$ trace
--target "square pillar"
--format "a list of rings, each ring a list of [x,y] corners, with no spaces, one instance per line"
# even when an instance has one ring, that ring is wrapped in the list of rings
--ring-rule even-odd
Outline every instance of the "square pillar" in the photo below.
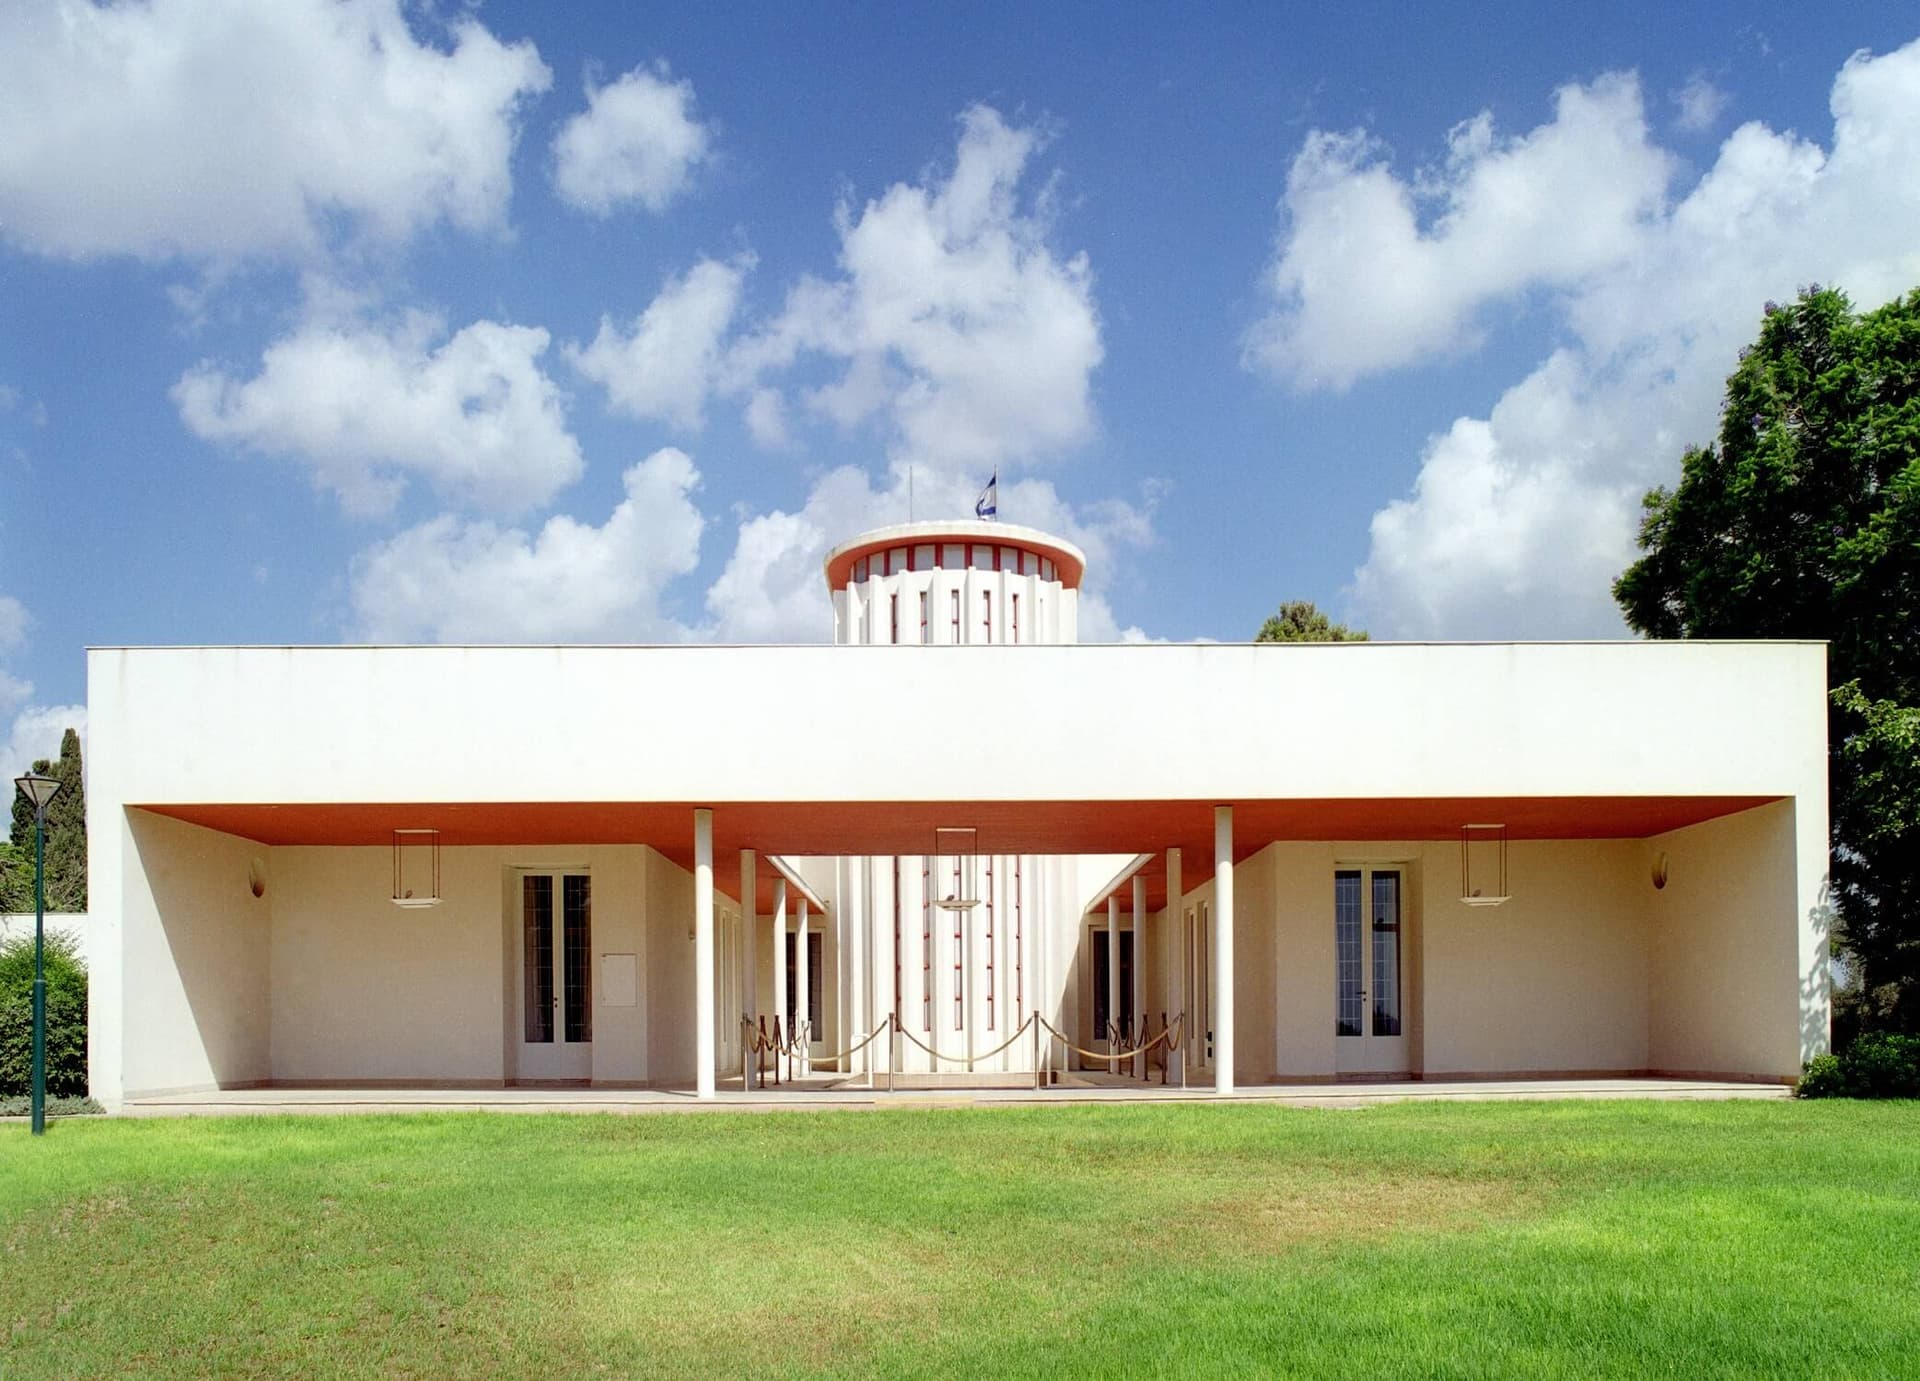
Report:
[[[1220,804],[1214,811],[1215,896],[1214,917],[1214,1038],[1215,1092],[1224,1095],[1234,1090],[1233,841],[1232,807]]]
[[[777,877],[771,914],[774,922],[773,980],[774,984],[774,1014],[782,1039],[789,1039],[791,1022],[787,1001],[787,945],[788,923],[787,884],[784,877]]]
[[[743,849],[739,855],[741,912],[739,950],[739,977],[743,1088],[754,1087],[756,1060],[752,1050],[755,1034],[750,1028],[755,1023],[758,1010],[757,981],[757,926],[756,903],[757,863],[755,850]]]
[[[1167,901],[1163,928],[1164,968],[1166,982],[1164,1015],[1170,1020],[1184,1013],[1185,989],[1185,946],[1182,865],[1182,851],[1178,846],[1165,849]],[[1183,1024],[1179,1050],[1170,1052],[1169,1078],[1176,1064],[1183,1081],[1186,1065],[1187,1041],[1195,1022],[1190,1018]]]
[[[696,1096],[708,1100],[716,1096],[715,989],[713,835],[713,812],[709,809],[696,809],[694,835],[695,874],[694,896],[695,952]]]
[[[1130,994],[1136,1032],[1144,1027],[1144,984],[1147,887],[1143,871],[1135,874],[1132,887],[1131,927],[1133,936],[1133,962]],[[1142,1055],[1129,1062],[1135,1075],[1144,1075],[1146,1055]]]

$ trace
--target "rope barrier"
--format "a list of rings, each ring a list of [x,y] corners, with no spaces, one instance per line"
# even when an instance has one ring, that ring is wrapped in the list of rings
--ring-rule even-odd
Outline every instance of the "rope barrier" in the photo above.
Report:
[[[934,1059],[968,1063],[992,1058],[1008,1048],[1026,1031],[1033,1021],[1040,1019],[1037,1013],[1031,1015],[1001,1044],[991,1050],[959,1056],[944,1055],[918,1039],[904,1026],[899,1028],[900,1034]]]
[[[1168,1041],[1170,1028],[1163,1029],[1162,1033],[1147,1043],[1130,1050],[1098,1052],[1079,1047],[1044,1018],[1035,1013],[1035,1018],[1068,1050],[1087,1059],[1110,1062],[1132,1059]],[[1175,1020],[1174,1026],[1182,1026],[1185,1019],[1183,1014]],[[1110,1030],[1117,1033],[1117,1027],[1109,1023]]]
[[[1135,1046],[1101,1052],[1079,1047],[1036,1010],[1011,1032],[1006,1040],[989,1050],[949,1056],[921,1040],[889,1013],[863,1039],[845,1049],[822,1057],[820,1062],[840,1064],[869,1045],[891,1028],[934,1060],[971,1065],[1004,1052],[1031,1029],[1043,1028],[1068,1051],[1088,1060],[1108,1063],[1110,1074],[1120,1062],[1149,1057],[1142,1079],[1150,1082],[1153,1050],[1163,1049],[1159,1062],[1163,1086],[1169,1081],[1170,1056],[1184,1045],[1186,1013],[1179,1013],[1169,1022],[1164,1012],[1160,1034],[1149,1038],[1151,1018],[1142,1016]],[[787,1081],[793,1080],[793,1059],[811,1039],[811,1021],[796,1024],[790,1037],[783,1036],[781,1017],[775,1014],[770,1032],[764,1015],[757,1020],[743,1016],[743,1058],[771,1056],[774,1086],[781,1084],[779,1062],[782,1055],[788,1058]],[[1107,1037],[1113,1045],[1124,1046],[1128,1037],[1118,1022],[1107,1022]],[[769,1064],[765,1058],[756,1058],[757,1075],[764,1082]]]

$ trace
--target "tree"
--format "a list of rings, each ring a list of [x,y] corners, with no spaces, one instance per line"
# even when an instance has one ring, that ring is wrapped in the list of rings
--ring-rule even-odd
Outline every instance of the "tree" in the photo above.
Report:
[[[56,778],[62,785],[47,809],[45,900],[49,912],[85,912],[87,907],[85,791],[81,744],[77,732],[70,727],[64,732],[58,760],[36,760],[31,770]],[[13,853],[0,857],[0,893],[10,904],[20,898],[20,875],[24,871],[24,904],[19,910],[33,909],[34,813],[25,797],[16,791],[13,806],[11,840]]]
[[[1614,594],[1632,627],[1652,637],[1779,637],[1829,640],[1830,816],[1837,946],[1851,979],[1836,997],[1836,1034],[1843,1039],[1860,1029],[1920,1030],[1920,633],[1920,289],[1871,312],[1856,315],[1843,293],[1812,287],[1787,306],[1768,303],[1759,335],[1728,380],[1718,444],[1686,450],[1678,487],[1649,492],[1638,542],[1644,554],[1615,583]]]
[[[1335,624],[1310,601],[1287,601],[1282,604],[1277,613],[1267,618],[1254,638],[1256,642],[1335,642],[1368,641],[1367,631],[1350,629],[1346,625]]]

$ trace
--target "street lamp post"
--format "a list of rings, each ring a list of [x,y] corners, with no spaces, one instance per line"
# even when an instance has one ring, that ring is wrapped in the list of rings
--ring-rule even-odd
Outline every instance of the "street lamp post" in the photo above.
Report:
[[[46,987],[44,973],[44,848],[46,808],[60,788],[60,783],[51,777],[30,773],[16,779],[16,786],[32,805],[35,813],[35,886],[36,920],[32,999],[31,1130],[33,1135],[43,1135],[45,1128],[45,1089]]]

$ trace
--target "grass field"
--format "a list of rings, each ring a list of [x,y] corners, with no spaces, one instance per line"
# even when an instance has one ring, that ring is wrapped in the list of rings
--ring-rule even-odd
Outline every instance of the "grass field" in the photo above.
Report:
[[[1562,1103],[1392,1106],[1343,1111],[1186,1106],[642,1117],[477,1115],[60,1122],[36,1145],[19,1125],[0,1128],[0,1376],[154,1373],[667,1373],[1106,1374],[1291,1371],[1330,1375],[1890,1375],[1920,1371],[1920,1104]]]

